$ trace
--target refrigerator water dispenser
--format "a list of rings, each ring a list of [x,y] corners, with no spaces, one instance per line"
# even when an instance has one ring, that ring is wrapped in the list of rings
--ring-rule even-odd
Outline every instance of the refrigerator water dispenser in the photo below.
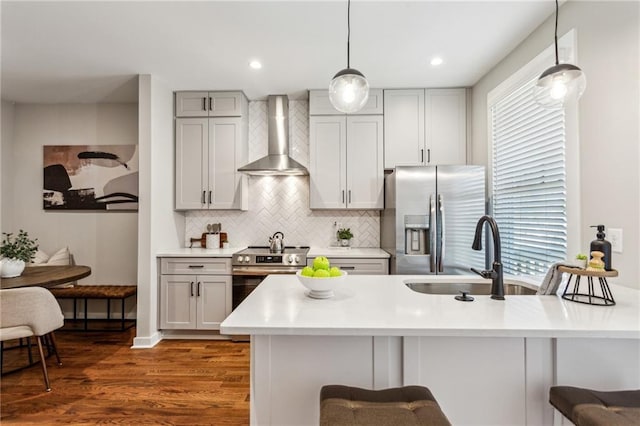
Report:
[[[429,227],[428,216],[424,215],[404,215],[405,241],[405,254],[410,255],[426,255],[430,253],[429,246]]]

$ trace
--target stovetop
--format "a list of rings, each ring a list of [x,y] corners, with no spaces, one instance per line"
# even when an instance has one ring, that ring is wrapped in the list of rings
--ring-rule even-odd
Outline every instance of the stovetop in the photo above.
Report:
[[[232,266],[253,266],[266,268],[276,266],[285,266],[302,267],[306,265],[306,257],[309,250],[308,246],[285,246],[284,250],[280,253],[275,253],[271,252],[269,247],[263,246],[249,246],[249,247],[234,254],[232,262]]]
[[[293,254],[304,254],[308,253],[310,247],[306,246],[285,246],[283,251],[280,253],[275,253],[271,252],[269,247],[265,246],[250,246],[236,253],[236,255],[239,254],[270,255]]]

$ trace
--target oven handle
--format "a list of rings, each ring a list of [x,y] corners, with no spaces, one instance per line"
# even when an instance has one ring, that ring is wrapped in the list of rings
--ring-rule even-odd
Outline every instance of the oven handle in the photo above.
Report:
[[[260,268],[242,267],[238,268],[234,267],[232,270],[232,275],[237,276],[265,276],[271,274],[295,274],[297,271],[303,269],[301,268]]]

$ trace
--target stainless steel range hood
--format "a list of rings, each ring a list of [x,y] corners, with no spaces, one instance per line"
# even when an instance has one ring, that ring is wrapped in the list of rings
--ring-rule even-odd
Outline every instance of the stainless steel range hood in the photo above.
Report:
[[[288,117],[289,112],[288,103],[288,97],[285,95],[269,95],[267,99],[268,129],[268,155],[244,166],[237,170],[252,175],[308,175],[307,169],[289,156]]]

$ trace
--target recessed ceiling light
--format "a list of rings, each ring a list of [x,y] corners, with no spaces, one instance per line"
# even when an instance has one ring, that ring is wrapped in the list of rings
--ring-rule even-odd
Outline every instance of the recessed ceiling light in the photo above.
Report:
[[[443,63],[443,59],[440,57],[433,57],[431,60],[430,64],[433,66],[438,66],[442,64]]]
[[[249,66],[253,69],[261,69],[262,67],[262,63],[257,60],[252,60],[251,62],[250,60]]]

